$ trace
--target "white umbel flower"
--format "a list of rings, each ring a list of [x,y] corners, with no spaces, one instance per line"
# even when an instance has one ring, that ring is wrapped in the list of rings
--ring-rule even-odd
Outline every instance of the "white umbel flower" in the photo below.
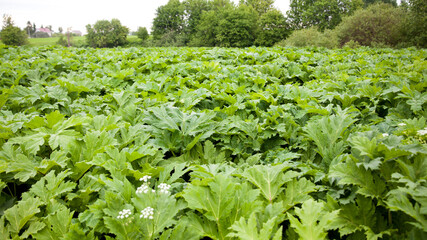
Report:
[[[153,219],[154,211],[154,209],[150,207],[146,207],[148,208],[143,209],[141,212],[140,218],[149,219]]]
[[[123,219],[128,218],[131,214],[131,210],[129,209],[122,209],[124,210],[120,211],[118,216],[116,217],[119,219]]]
[[[418,130],[417,133],[418,135],[422,136],[427,134],[427,128],[426,128],[422,130]]]
[[[165,193],[165,194],[169,193],[169,191],[170,187],[172,186],[164,183],[162,183],[157,187],[160,189],[160,193]]]
[[[383,133],[382,136],[384,137],[388,137],[390,135],[387,133]]]
[[[399,123],[398,126],[402,126],[400,127],[406,126],[406,123]]]
[[[147,175],[144,176],[138,180],[142,181],[147,182],[148,182],[149,179],[151,179],[151,176]]]
[[[136,192],[137,194],[146,193],[149,191],[149,187],[146,185],[141,185],[141,186],[137,188]]]

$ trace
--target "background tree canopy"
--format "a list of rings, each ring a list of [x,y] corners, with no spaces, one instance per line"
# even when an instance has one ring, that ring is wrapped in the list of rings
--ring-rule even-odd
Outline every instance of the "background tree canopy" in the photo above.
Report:
[[[129,33],[129,29],[126,27],[121,25],[120,21],[117,19],[112,19],[111,21],[105,20],[100,20],[96,22],[93,26],[89,24],[86,27],[87,31],[86,40],[89,46],[94,47],[101,47],[99,48],[121,46],[126,43],[127,34]]]

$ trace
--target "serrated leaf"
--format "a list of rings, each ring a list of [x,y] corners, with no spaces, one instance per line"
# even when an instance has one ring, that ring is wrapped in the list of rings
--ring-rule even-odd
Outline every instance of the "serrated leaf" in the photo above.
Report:
[[[270,239],[270,235],[272,235],[272,230],[274,227],[276,219],[275,217],[270,219],[265,223],[262,224],[262,227],[259,231],[255,213],[252,213],[247,222],[243,216],[229,228],[235,232],[228,233],[227,237],[237,237],[241,239],[255,240],[262,239]]]
[[[286,164],[281,164],[279,165],[271,166],[259,165],[253,166],[245,170],[245,172],[241,175],[245,178],[260,189],[262,193],[266,200],[272,203],[277,196],[282,185],[292,180],[291,178],[286,178],[282,171],[289,168],[290,166]]]
[[[392,210],[395,211],[401,211],[410,216],[414,219],[416,220],[416,222],[412,222],[413,225],[419,228],[424,231],[427,229],[427,220],[425,216],[421,211],[420,206],[418,203],[412,204],[409,199],[406,193],[400,189],[396,189],[389,192],[389,196],[386,201],[387,206]]]
[[[15,179],[19,179],[21,182],[25,182],[29,179],[33,177],[38,173],[35,169],[37,165],[37,163],[32,160],[31,160],[26,156],[22,154],[17,154],[15,159],[14,160],[14,161],[9,162],[5,172],[10,173],[10,172],[14,173],[14,177]]]
[[[55,175],[54,171],[51,171],[31,187],[30,192],[39,197],[45,202],[49,202],[53,198],[58,197],[66,193],[72,191],[76,187],[76,183],[64,181],[66,177],[72,173],[67,171],[61,172],[57,175]]]
[[[217,222],[223,218],[228,216],[235,204],[234,200],[235,184],[231,181],[225,175],[219,174],[214,177],[214,181],[208,183],[208,187],[198,186],[192,185],[185,189],[182,195],[188,204],[191,209],[195,209],[202,212],[209,220]]]
[[[69,229],[73,215],[74,212],[70,212],[70,210],[64,206],[60,205],[62,207],[53,214],[48,215],[45,221],[46,225],[46,228],[36,234],[32,235],[37,239],[47,239],[45,240],[52,239],[63,239],[65,236],[69,231]]]
[[[308,240],[322,240],[326,238],[327,234],[327,230],[332,229],[334,227],[332,223],[337,216],[338,215],[338,211],[327,212],[324,208],[324,202],[317,202],[312,199],[309,199],[303,203],[301,208],[295,208],[295,212],[299,219],[299,220],[289,213],[287,215],[290,221],[291,225],[299,235],[301,239]]]
[[[316,185],[310,181],[304,178],[302,178],[298,180],[294,179],[290,182],[286,184],[284,199],[283,204],[285,210],[287,210],[298,204],[302,203],[310,199],[311,198],[309,194],[310,193],[316,191]]]
[[[349,158],[345,163],[341,163],[334,166],[330,169],[329,177],[334,177],[339,178],[339,183],[346,185],[355,185],[359,187],[357,192],[363,195],[378,198],[382,197],[385,190],[385,183],[378,178],[374,176],[372,172],[364,168],[358,167],[354,161]]]
[[[23,228],[34,216],[36,214],[40,212],[39,206],[42,205],[42,201],[37,197],[35,198],[30,198],[20,201],[14,206],[5,211],[4,214],[5,217],[9,223],[9,231],[17,235]]]

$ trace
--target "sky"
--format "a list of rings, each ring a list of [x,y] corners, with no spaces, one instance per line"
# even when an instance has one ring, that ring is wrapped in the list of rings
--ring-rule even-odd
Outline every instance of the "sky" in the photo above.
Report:
[[[17,27],[25,28],[28,21],[36,24],[36,27],[51,25],[54,31],[58,33],[58,27],[62,27],[65,30],[70,27],[74,30],[79,30],[86,33],[86,24],[94,24],[98,20],[109,20],[116,18],[120,20],[123,25],[128,27],[132,31],[136,31],[138,27],[145,27],[150,31],[157,7],[167,4],[168,0],[75,0],[0,0],[0,15],[9,14]],[[275,6],[285,14],[289,7],[290,0],[275,0]],[[240,0],[232,0],[237,4]]]

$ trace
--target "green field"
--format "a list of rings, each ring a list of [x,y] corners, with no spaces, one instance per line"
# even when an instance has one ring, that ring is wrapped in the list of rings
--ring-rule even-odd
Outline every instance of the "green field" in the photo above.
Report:
[[[59,39],[59,37],[51,37],[49,38],[30,38],[28,39],[30,47],[31,46],[39,46],[52,45],[56,45],[56,44]],[[82,44],[85,42],[85,37],[83,36],[79,36],[81,37],[72,37],[72,41],[73,43]],[[127,38],[129,42],[133,42],[138,41],[138,40],[137,36],[128,36]]]
[[[427,50],[403,49],[399,50],[366,48],[330,50],[319,48],[255,48],[237,49],[215,48],[135,48],[101,49],[42,46],[38,47],[0,47],[0,239],[262,239],[427,239],[427,110]]]

